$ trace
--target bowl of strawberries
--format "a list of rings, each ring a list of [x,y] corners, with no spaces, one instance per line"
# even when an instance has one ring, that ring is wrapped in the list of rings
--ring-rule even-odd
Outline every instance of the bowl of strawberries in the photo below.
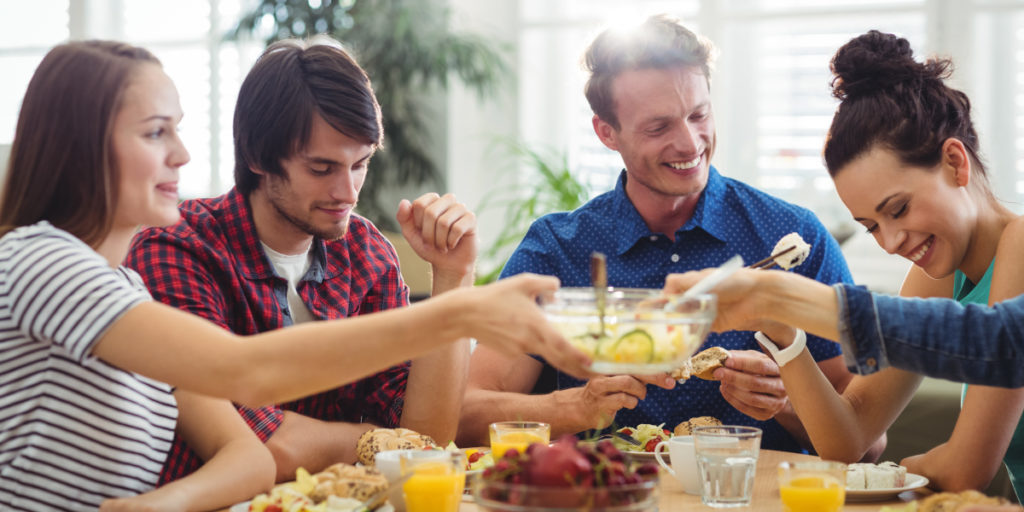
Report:
[[[650,462],[636,463],[629,460],[609,441],[605,440],[594,443],[579,442],[573,436],[566,436],[549,445],[538,443],[530,445],[523,454],[511,449],[491,467],[485,469],[473,485],[473,496],[479,509],[490,512],[555,512],[559,511],[632,512],[655,510],[657,505],[658,466]]]

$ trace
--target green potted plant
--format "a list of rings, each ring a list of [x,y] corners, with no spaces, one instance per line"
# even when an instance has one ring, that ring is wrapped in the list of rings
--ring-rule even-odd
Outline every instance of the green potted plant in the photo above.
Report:
[[[526,178],[516,187],[497,187],[480,207],[480,212],[497,209],[503,212],[503,227],[494,242],[480,253],[480,262],[491,262],[493,266],[487,270],[479,269],[476,281],[480,285],[496,280],[509,256],[522,240],[532,222],[543,215],[554,212],[574,210],[588,200],[588,190],[570,171],[566,154],[553,149],[534,149],[521,142],[503,140],[500,144],[505,152],[512,155],[511,164],[517,167],[517,175],[521,171]]]
[[[264,37],[267,44],[280,39],[326,34],[340,41],[350,49],[367,72],[382,108],[385,136],[384,149],[371,160],[368,178],[361,193],[358,211],[383,229],[396,230],[393,204],[381,204],[381,191],[400,186],[431,184],[444,190],[444,177],[429,152],[430,134],[434,129],[424,91],[446,89],[451,79],[457,79],[484,98],[492,94],[508,70],[501,50],[494,42],[480,35],[454,32],[449,27],[450,11],[437,0],[259,0],[253,9],[245,14],[228,37],[234,39],[244,35]]]

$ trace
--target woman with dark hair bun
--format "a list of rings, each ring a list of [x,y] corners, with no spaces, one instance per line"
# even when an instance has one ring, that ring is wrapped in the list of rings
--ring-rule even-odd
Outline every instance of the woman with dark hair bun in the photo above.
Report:
[[[824,149],[824,159],[842,202],[884,250],[914,262],[900,289],[903,296],[953,298],[963,303],[991,304],[1024,293],[1024,274],[1017,270],[1024,247],[1024,221],[997,200],[988,183],[966,94],[945,84],[952,67],[949,59],[916,60],[906,39],[872,30],[850,41],[837,51],[831,63],[833,95],[840,100]],[[781,371],[790,399],[807,429],[816,450],[823,458],[855,461],[861,458],[873,441],[882,436],[913,396],[922,376],[892,367],[867,376],[855,376],[841,396],[824,384],[816,365],[807,357],[797,357]],[[908,457],[901,462],[910,472],[927,476],[934,486],[944,490],[984,489],[994,477],[1004,456],[1015,487],[1024,475],[1024,432],[1015,430],[1024,408],[1024,390],[972,385],[965,391],[961,413],[949,440],[923,454]]]

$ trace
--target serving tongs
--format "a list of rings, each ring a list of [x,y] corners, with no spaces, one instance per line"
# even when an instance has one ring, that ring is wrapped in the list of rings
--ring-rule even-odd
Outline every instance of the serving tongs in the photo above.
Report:
[[[792,245],[787,248],[779,251],[766,258],[748,266],[748,268],[757,269],[770,269],[779,265],[775,259],[796,249],[797,245]]]
[[[606,258],[603,253],[595,251],[590,255],[590,274],[599,320],[599,332],[595,334],[595,338],[600,338],[605,336],[605,315],[607,288],[607,277]]]

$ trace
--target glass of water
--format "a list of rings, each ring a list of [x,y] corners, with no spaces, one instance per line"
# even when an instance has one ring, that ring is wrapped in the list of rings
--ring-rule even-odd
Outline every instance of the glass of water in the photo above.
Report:
[[[701,484],[702,503],[709,506],[719,508],[748,506],[751,500],[756,467],[762,435],[762,430],[753,426],[719,426],[699,427],[693,430],[694,444]]]

